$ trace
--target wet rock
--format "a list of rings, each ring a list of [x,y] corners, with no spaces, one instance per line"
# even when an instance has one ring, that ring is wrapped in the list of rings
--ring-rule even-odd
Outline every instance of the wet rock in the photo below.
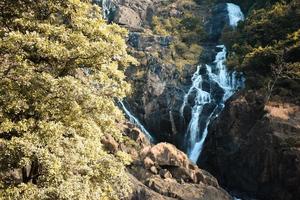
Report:
[[[229,24],[229,20],[228,16],[227,5],[224,3],[220,3],[215,6],[212,11],[212,16],[209,22],[206,26],[206,31],[208,32],[209,38],[212,41],[218,41],[220,37],[224,27],[227,24]]]

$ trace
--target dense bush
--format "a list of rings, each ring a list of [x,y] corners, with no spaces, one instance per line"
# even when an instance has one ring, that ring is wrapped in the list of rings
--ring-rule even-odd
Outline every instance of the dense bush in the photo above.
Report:
[[[245,73],[249,80],[254,80],[262,83],[259,84],[252,82],[247,85],[250,87],[269,87],[270,84],[274,84],[280,87],[285,87],[289,95],[297,96],[300,94],[299,87],[291,86],[291,84],[281,84],[283,83],[292,82],[298,86],[300,83],[300,65],[299,61],[300,55],[300,39],[299,35],[300,31],[300,1],[294,0],[287,3],[276,3],[272,6],[268,8],[253,10],[249,15],[245,21],[238,26],[237,30],[225,29],[222,38],[225,44],[229,47],[230,53],[228,60],[228,65],[232,67],[234,66]]]
[[[27,199],[62,199],[66,200],[105,199],[116,199],[128,195],[129,187],[128,180],[124,168],[127,158],[120,152],[116,156],[109,154],[103,150],[100,140],[105,134],[110,134],[120,142],[122,138],[120,131],[117,127],[117,122],[122,120],[122,115],[114,103],[114,99],[124,97],[129,90],[129,86],[124,80],[123,71],[128,64],[135,61],[126,52],[126,45],[124,39],[127,32],[116,25],[107,25],[101,17],[99,8],[90,4],[88,0],[2,0],[0,4],[0,126],[0,199],[10,199],[14,200]]]

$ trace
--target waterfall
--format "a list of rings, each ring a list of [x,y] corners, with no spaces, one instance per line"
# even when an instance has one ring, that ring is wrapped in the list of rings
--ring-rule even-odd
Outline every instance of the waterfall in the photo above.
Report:
[[[233,27],[237,26],[237,25],[239,21],[243,21],[244,19],[244,15],[241,10],[239,6],[232,3],[227,3],[227,9],[229,18],[229,22],[230,26],[234,26]]]
[[[109,0],[102,0],[102,7],[103,17],[104,19],[108,19],[108,18],[110,14],[111,1]]]
[[[216,48],[219,49],[212,64],[201,65],[197,66],[197,70],[192,77],[192,85],[187,93],[184,97],[183,103],[180,109],[181,116],[184,117],[184,110],[188,103],[189,98],[191,94],[196,93],[191,113],[191,119],[187,128],[185,141],[186,145],[186,150],[189,157],[194,163],[196,163],[202,151],[203,145],[208,133],[208,127],[211,121],[215,117],[221,112],[225,105],[226,100],[232,96],[238,89],[244,87],[244,80],[238,72],[228,72],[225,64],[227,51],[225,45],[217,45]],[[237,26],[238,21],[244,20],[244,16],[239,6],[228,2],[227,8],[229,19],[229,24],[233,27]],[[205,81],[209,83],[209,87],[202,87]],[[222,91],[221,98],[217,98],[218,94]],[[199,73],[203,69],[206,73]],[[212,88],[216,86],[219,90]],[[205,112],[204,111],[205,106],[207,108]],[[212,106],[214,108],[207,109]]]
[[[180,112],[183,117],[183,112],[188,100],[188,98],[191,94],[192,92],[196,90],[197,92],[197,98],[194,100],[196,101],[195,104],[199,103],[200,104],[201,104],[207,101],[208,101],[209,103],[210,99],[209,93],[206,92],[202,90],[200,86],[202,81],[202,77],[199,73],[200,69],[200,65],[199,67],[198,65],[197,70],[193,75],[192,78],[192,85],[189,90],[187,94],[184,97],[184,101],[180,109]],[[196,109],[197,110],[201,109],[200,107]],[[203,102],[200,101],[204,100],[203,101]]]
[[[211,98],[210,93],[207,92],[202,89],[202,85],[203,79],[202,75],[200,74],[200,70],[201,66],[199,65],[197,68],[196,72],[193,74],[192,79],[192,85],[188,92],[184,97],[184,101],[181,107],[180,111],[182,116],[183,116],[184,109],[188,101],[188,99],[192,92],[196,92],[195,100],[194,101],[194,105],[192,109],[191,119],[187,130],[187,142],[188,154],[191,159],[191,154],[195,154],[196,153],[192,153],[195,146],[199,146],[199,144],[197,145],[198,136],[199,130],[199,118],[203,110],[204,105],[205,105],[211,102]]]
[[[109,22],[112,22],[114,17],[114,14],[116,10],[116,6],[113,2],[112,0],[93,0],[93,4],[94,3],[100,6],[101,6],[102,10],[102,12],[103,18]]]
[[[121,106],[126,115],[129,119],[131,123],[135,124],[139,129],[140,127],[140,129],[150,141],[150,142],[154,142],[154,138],[151,135],[141,123],[132,113],[131,115],[131,112],[127,109],[122,101],[119,101],[119,103]]]

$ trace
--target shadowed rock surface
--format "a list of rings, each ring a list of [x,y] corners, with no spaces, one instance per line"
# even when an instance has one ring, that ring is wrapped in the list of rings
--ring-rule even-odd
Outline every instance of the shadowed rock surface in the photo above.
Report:
[[[217,177],[221,184],[227,188],[233,188],[254,195],[260,199],[292,200],[300,198],[300,192],[299,188],[300,178],[300,109],[297,105],[285,103],[269,102],[266,105],[261,94],[253,92],[239,93],[229,101],[221,114],[211,125],[209,129],[209,134],[204,149],[200,165]]]

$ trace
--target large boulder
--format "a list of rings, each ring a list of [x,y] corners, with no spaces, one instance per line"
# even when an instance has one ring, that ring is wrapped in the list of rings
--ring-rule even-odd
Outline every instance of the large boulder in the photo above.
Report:
[[[166,143],[160,143],[150,148],[146,148],[141,151],[141,154],[142,158],[149,158],[154,161],[157,165],[162,166],[171,166],[182,167],[187,168],[190,163],[189,159],[188,159],[187,155],[177,149],[174,145]]]
[[[114,18],[114,22],[115,22],[121,25],[126,25],[130,27],[136,27],[140,26],[142,22],[139,15],[132,9],[128,7],[124,6],[119,6],[116,11],[115,17]]]
[[[189,160],[187,156],[173,145],[166,143],[160,143],[156,145],[144,147],[140,152],[140,157],[136,160],[133,163],[128,169],[133,178],[132,179],[134,192],[130,199],[141,199],[145,200],[154,199],[153,197],[160,199],[204,200],[212,199],[217,200],[232,200],[231,196],[219,186],[217,180],[207,172],[198,168],[198,167]]]
[[[223,186],[245,192],[260,199],[265,199],[288,200],[300,199],[300,110],[299,106],[294,104],[273,102],[264,103],[264,98],[259,93],[249,92],[238,94],[229,101],[221,114],[210,126],[208,136],[200,162],[200,166],[206,169],[216,176]]]

